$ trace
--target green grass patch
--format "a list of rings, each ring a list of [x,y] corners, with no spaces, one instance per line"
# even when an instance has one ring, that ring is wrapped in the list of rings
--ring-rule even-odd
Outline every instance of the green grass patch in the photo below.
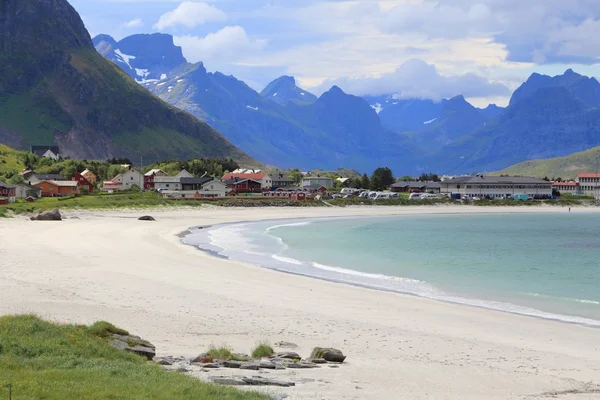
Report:
[[[111,336],[112,334],[125,335],[129,335],[129,332],[123,329],[119,328],[108,322],[104,321],[98,321],[92,325],[88,328],[88,332],[93,335],[104,338]]]
[[[225,361],[232,360],[233,355],[232,351],[229,347],[225,346],[222,346],[218,348],[214,346],[211,346],[207,352],[206,355],[214,360],[223,360]]]
[[[260,342],[252,352],[252,357],[254,358],[258,358],[269,357],[273,355],[274,351],[270,344],[266,342]]]
[[[180,399],[185,400],[257,400],[270,398],[264,395],[214,385],[174,372],[166,370],[134,354],[117,350],[108,344],[106,340],[91,333],[91,327],[49,323],[31,315],[0,317],[0,398],[7,398],[6,384],[13,384],[13,399],[26,400],[107,400],[111,399],[146,400]]]

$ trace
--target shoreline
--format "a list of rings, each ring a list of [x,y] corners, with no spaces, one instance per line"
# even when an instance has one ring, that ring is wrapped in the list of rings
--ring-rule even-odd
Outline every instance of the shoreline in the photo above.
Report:
[[[292,399],[397,399],[400,392],[407,399],[499,399],[554,398],[549,392],[577,391],[579,399],[598,399],[592,390],[600,390],[600,351],[595,328],[446,303],[431,299],[345,285],[283,273],[239,262],[217,259],[183,243],[178,235],[193,226],[209,226],[243,220],[292,219],[304,217],[369,216],[482,212],[481,207],[435,207],[378,208],[224,209],[217,208],[151,211],[65,212],[69,218],[62,222],[34,222],[19,218],[0,221],[0,255],[4,256],[0,271],[0,314],[33,313],[52,320],[86,324],[105,319],[153,342],[159,354],[195,357],[212,345],[226,344],[237,351],[247,352],[260,340],[296,342],[300,354],[306,357],[315,346],[337,347],[348,356],[347,363],[339,369],[323,368],[285,376],[298,382],[295,388],[276,390]],[[567,212],[564,208],[526,207],[515,212]],[[156,222],[136,221],[144,213],[156,217]],[[595,212],[596,208],[580,208],[572,212]],[[496,208],[492,212],[507,212]]]
[[[347,286],[427,299],[457,306],[470,307],[556,322],[583,326],[596,329],[600,329],[600,320],[598,320],[583,316],[564,314],[532,308],[528,306],[516,304],[505,300],[480,299],[472,297],[451,296],[454,300],[450,298],[437,297],[373,285],[366,283],[355,282],[324,276],[319,276],[301,272],[288,270],[278,267],[270,267],[247,260],[241,259],[236,260],[215,250],[205,247],[201,244],[185,243],[186,238],[203,232],[194,232],[193,229],[198,227],[192,227],[178,234],[183,245],[192,247],[211,257],[232,262],[239,262],[289,275],[310,278]],[[299,222],[308,223],[318,221],[378,218],[386,218],[382,216],[376,217],[362,216],[321,217],[317,218],[305,217],[289,219],[290,218],[231,222],[200,227],[203,230],[208,231],[230,226],[269,223],[280,223],[285,225],[293,225]],[[379,273],[363,273],[369,275],[391,278],[406,279],[410,278],[383,275]],[[512,215],[516,213],[472,213],[480,215]],[[363,272],[334,265],[330,267],[359,273]],[[446,213],[437,213],[434,215],[464,215],[460,213],[448,212]],[[296,260],[305,265],[312,262],[305,260]],[[475,304],[479,301],[491,303],[492,305]],[[521,311],[505,308],[510,306],[520,308]],[[413,216],[422,214],[409,214]],[[340,274],[345,273],[340,270]],[[266,230],[274,228],[270,227]]]

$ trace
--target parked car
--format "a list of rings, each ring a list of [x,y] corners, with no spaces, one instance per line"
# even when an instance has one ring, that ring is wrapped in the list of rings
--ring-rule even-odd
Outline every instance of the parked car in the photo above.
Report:
[[[372,199],[377,200],[386,199],[390,198],[388,193],[379,193]]]
[[[409,200],[420,200],[421,198],[421,193],[411,193],[409,197]]]

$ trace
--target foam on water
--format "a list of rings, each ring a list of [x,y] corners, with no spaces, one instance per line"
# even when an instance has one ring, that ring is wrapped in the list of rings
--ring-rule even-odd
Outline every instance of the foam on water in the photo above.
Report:
[[[382,274],[363,272],[338,266],[324,264],[308,259],[298,259],[284,254],[290,247],[273,232],[280,228],[300,227],[309,225],[314,221],[290,222],[271,221],[265,222],[231,224],[214,226],[209,229],[190,229],[191,234],[182,239],[184,243],[198,247],[218,256],[238,261],[247,262],[263,267],[289,273],[370,288],[419,296],[447,302],[485,308],[517,314],[591,326],[600,327],[600,321],[583,317],[566,315],[539,310],[531,307],[487,299],[478,299],[447,292],[426,281]],[[521,295],[531,297],[545,297],[592,305],[600,305],[600,302],[594,300],[570,298],[556,298],[535,293],[521,293]]]

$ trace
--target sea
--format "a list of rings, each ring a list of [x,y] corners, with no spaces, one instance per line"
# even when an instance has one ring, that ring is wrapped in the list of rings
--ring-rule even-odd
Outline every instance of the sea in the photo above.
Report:
[[[409,216],[279,220],[230,224],[192,228],[183,241],[219,257],[246,262],[283,272],[381,290],[396,292],[470,306],[486,308],[529,316],[600,327],[600,214],[566,213],[435,215],[413,215]]]

